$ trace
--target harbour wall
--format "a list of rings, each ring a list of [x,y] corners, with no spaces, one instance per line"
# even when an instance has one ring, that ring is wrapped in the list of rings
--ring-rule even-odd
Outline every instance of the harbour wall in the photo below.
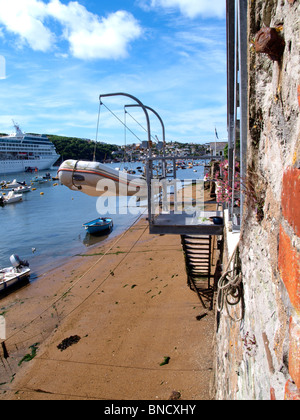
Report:
[[[239,239],[239,245],[243,298],[237,305],[230,307],[230,316],[224,311],[218,312],[218,326],[215,343],[216,354],[215,363],[215,378],[216,400],[300,400],[300,117],[300,56],[299,51],[300,29],[300,2],[295,0],[248,1],[248,116],[247,173],[244,211]],[[274,28],[285,44],[281,59],[274,60],[268,53],[257,52],[254,41],[259,31],[264,27]],[[225,228],[224,268],[233,250],[233,242],[238,242],[233,233]],[[242,311],[242,319],[237,321]]]

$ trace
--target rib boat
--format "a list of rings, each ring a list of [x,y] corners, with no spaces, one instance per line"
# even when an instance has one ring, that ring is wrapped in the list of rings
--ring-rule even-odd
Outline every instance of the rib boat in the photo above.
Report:
[[[126,196],[147,197],[147,192],[148,192],[146,180],[142,176],[129,174],[121,171],[116,170],[98,162],[79,161],[73,160],[67,160],[62,163],[58,171],[58,176],[61,183],[74,191],[80,191],[91,196],[119,196]]]

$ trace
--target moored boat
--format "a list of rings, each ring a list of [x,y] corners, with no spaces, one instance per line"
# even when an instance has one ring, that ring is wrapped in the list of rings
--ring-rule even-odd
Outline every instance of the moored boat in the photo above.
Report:
[[[54,144],[50,141],[46,135],[38,135],[23,133],[18,124],[14,123],[15,132],[10,135],[0,135],[0,174],[5,174],[21,172],[31,172],[39,170],[44,170],[49,169],[58,160],[59,156],[56,152]]]
[[[98,218],[94,220],[83,224],[83,225],[88,233],[93,234],[106,233],[104,232],[111,231],[113,227],[113,220],[110,218]]]
[[[22,261],[17,255],[13,255],[9,258],[12,265],[11,267],[0,269],[0,293],[11,287],[24,280],[28,279],[30,275],[30,270],[29,265],[27,261]]]
[[[26,193],[31,191],[31,186],[25,185],[23,186],[19,186],[19,187],[14,189],[14,192],[21,194]]]
[[[11,204],[22,201],[23,197],[22,194],[17,194],[13,191],[10,191],[7,196],[3,196],[3,203],[6,204]]]
[[[11,182],[3,182],[2,187],[4,189],[9,190],[17,188],[21,186],[25,186],[26,185],[25,181],[23,182],[18,181],[15,179]]]
[[[41,184],[46,182],[48,181],[41,176],[38,176],[34,177],[31,181],[31,183],[36,183]]]

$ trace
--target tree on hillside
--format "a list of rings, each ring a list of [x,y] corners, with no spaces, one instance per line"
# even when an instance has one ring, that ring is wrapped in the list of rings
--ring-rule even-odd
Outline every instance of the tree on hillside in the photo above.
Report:
[[[109,144],[99,143],[96,144],[96,151],[95,148],[95,142],[72,137],[67,137],[52,135],[47,135],[50,141],[52,141],[55,147],[57,152],[62,158],[64,160],[72,159],[77,160],[86,160],[90,161],[93,160],[94,154],[95,151],[95,161],[102,161],[105,159],[112,159],[112,152],[118,150],[118,146]]]

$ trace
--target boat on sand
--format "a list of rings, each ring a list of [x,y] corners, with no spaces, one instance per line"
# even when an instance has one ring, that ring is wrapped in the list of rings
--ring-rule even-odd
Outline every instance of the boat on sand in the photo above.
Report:
[[[27,261],[23,261],[15,254],[10,257],[10,261],[13,266],[5,268],[0,268],[0,293],[20,282],[28,279],[30,275],[30,270],[29,265]]]

